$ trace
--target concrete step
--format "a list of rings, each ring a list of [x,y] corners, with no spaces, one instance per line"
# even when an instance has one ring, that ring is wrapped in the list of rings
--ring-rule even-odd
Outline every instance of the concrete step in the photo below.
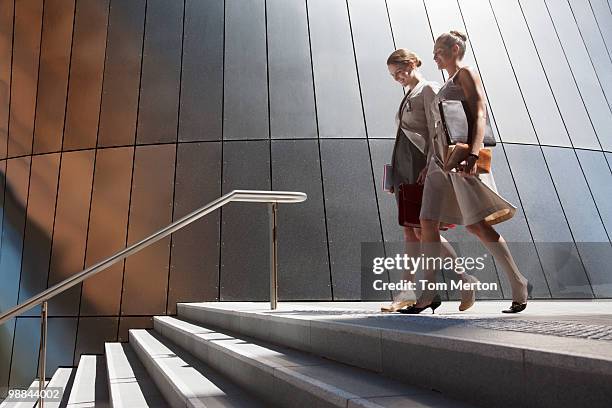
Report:
[[[45,407],[55,408],[65,405],[68,393],[64,392],[69,388],[73,371],[72,368],[59,367],[55,372],[50,380],[46,381],[45,386],[46,394]],[[39,406],[36,398],[39,394],[39,381],[35,379],[27,389],[27,393],[25,397],[21,396],[12,396],[9,394],[5,400],[0,403],[0,408],[31,408]]]
[[[477,405],[503,407],[530,406],[553,407],[612,407],[612,342],[608,341],[561,337],[530,333],[487,329],[446,316],[419,316],[379,314],[376,310],[379,306],[360,303],[347,304],[281,303],[277,311],[271,311],[266,303],[228,302],[177,304],[178,316],[208,327],[215,327],[317,355],[336,361],[370,370],[415,386],[439,391],[446,395]],[[490,323],[499,325],[499,311]]]
[[[257,399],[226,379],[181,348],[153,332],[145,330],[130,330],[129,341],[158,388],[172,407],[242,407],[246,408],[265,407]]]
[[[285,407],[466,407],[467,405],[450,400],[432,391],[409,386],[368,371],[331,361],[302,352],[258,341],[248,337],[235,335],[228,331],[214,330],[168,316],[154,317],[154,330],[184,348],[234,382],[257,395],[271,405]]]
[[[69,408],[91,408],[96,407],[101,408],[105,408],[109,406],[108,395],[108,390],[106,370],[106,366],[104,357],[95,355],[82,355],[80,359],[67,403],[65,406]]]
[[[9,390],[9,393],[5,400],[0,404],[0,408],[31,408],[36,406],[36,401],[33,401],[29,398],[20,398],[20,396],[12,396]],[[27,389],[29,394],[37,394],[38,390],[39,384],[38,380],[34,380],[31,384]]]
[[[158,408],[167,407],[168,405],[163,397],[159,392],[132,349],[128,344],[120,343],[105,343],[105,352],[109,397],[109,406],[116,408],[138,408],[153,407]]]

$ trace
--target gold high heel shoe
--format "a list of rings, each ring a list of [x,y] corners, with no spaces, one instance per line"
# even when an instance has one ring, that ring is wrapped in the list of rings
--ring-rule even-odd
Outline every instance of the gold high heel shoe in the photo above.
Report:
[[[414,293],[410,293],[406,291],[401,291],[398,295],[394,301],[390,305],[386,306],[381,306],[381,312],[389,313],[396,312],[401,309],[407,306],[413,306],[416,302],[416,297]]]
[[[459,306],[459,311],[463,311],[467,310],[473,306],[475,302],[475,290],[461,290],[461,302]],[[467,283],[479,283],[479,280],[473,276],[469,275],[466,275]]]

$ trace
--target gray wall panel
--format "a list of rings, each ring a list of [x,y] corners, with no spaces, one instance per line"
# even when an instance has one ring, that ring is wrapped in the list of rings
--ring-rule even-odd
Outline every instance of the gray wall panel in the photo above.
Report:
[[[536,250],[522,206],[521,198],[516,189],[513,176],[506,157],[503,144],[494,149],[492,167],[499,194],[518,208],[513,218],[505,222],[495,225],[495,229],[503,236],[509,246],[515,261],[521,272],[533,286],[532,296],[539,298],[549,298],[551,294]],[[504,272],[501,268],[497,269],[505,298],[511,298],[511,289]]]
[[[347,6],[345,0],[307,0],[309,18],[314,76],[319,130],[319,137],[324,138],[336,138],[340,137],[361,138],[365,137],[364,121],[353,47],[349,23]]]
[[[592,10],[588,1],[584,1],[570,0],[569,2],[574,18],[583,41],[587,49],[588,53],[609,106],[612,101],[612,62],[601,32]]]
[[[13,27],[14,5],[14,0],[0,0],[0,159],[6,158],[8,138],[8,125],[10,98],[11,72],[13,48],[12,39],[13,41]]]
[[[596,296],[601,297],[612,297],[612,285],[609,281],[609,273],[612,262],[612,249],[609,238],[603,225],[589,188],[583,175],[577,158],[573,150],[549,147],[543,147],[544,153],[552,173],[554,183],[556,187],[570,227],[583,263]],[[607,251],[601,251],[604,247]],[[575,199],[580,196],[580,200]]]
[[[483,81],[486,86],[488,98],[494,114],[497,126],[503,140],[509,142],[538,144],[530,117],[511,66],[491,8],[479,0],[460,0],[461,11],[470,36],[471,43],[478,61],[478,65]],[[513,109],[507,109],[510,105]]]
[[[372,177],[372,173],[367,142],[356,140],[321,140],[321,155],[330,251],[334,300],[357,299],[361,298],[361,277],[360,273],[361,243],[382,241],[381,230]]]
[[[219,276],[219,243],[220,211],[215,211],[173,235],[172,243],[167,313],[176,314],[176,302],[218,300]],[[178,147],[173,218],[176,220],[190,213],[200,207],[218,198],[221,194],[221,143],[208,143],[182,144]]]
[[[61,159],[58,195],[57,199],[48,285],[51,286],[83,270],[84,264],[93,174],[94,158],[94,151],[89,150],[63,153]],[[78,315],[81,283],[59,295],[49,302],[49,315]]]
[[[37,153],[56,152],[61,150],[64,125],[66,103],[74,17],[75,0],[50,0],[45,3],[38,85],[38,97],[36,109],[36,122],[35,126],[33,152]]]
[[[11,371],[10,386],[27,388],[37,376],[37,361],[40,339],[40,318],[19,318],[17,322],[15,333],[15,345]],[[58,366],[72,366],[76,334],[76,318],[49,318],[48,323],[48,339],[47,354],[46,377],[51,378]]]
[[[505,145],[506,151],[523,204],[542,264],[553,297],[592,297],[592,292],[587,280],[584,268],[580,260],[556,192],[548,171],[544,158],[539,147],[512,145]],[[532,181],[538,179],[538,184]]]
[[[145,0],[131,0],[126,2],[113,1],[110,8],[106,57],[102,98],[101,102],[98,146],[112,146],[133,144],[135,140],[136,120],[139,92],[145,13]]]
[[[529,0],[520,2],[522,10],[543,65],[571,139],[575,147],[594,149],[601,148],[587,113],[566,58],[543,0]]]
[[[609,131],[612,127],[612,113],[608,104],[588,53],[567,0],[547,0],[548,9],[576,80],[590,117],[598,136],[600,142],[605,150],[612,150],[612,136]]]
[[[590,4],[595,17],[603,39],[604,39],[608,53],[612,52],[612,12],[609,7],[607,0],[590,0]]]
[[[272,138],[317,138],[317,132],[314,101],[314,93],[307,19],[306,0],[267,0],[267,22],[270,106],[270,132]]]
[[[423,65],[420,69],[427,79],[434,81],[443,81],[442,72],[438,70],[436,65],[432,57],[434,42],[424,4],[422,0],[387,0],[390,19],[395,42],[397,48],[407,48],[417,53],[423,61]]]
[[[148,0],[146,8],[146,20],[140,93],[138,116],[137,139],[137,144],[160,143],[173,142],[177,140],[177,130],[182,44],[183,22],[183,2],[171,0]]]
[[[47,288],[47,282],[49,269],[55,209],[59,171],[60,153],[34,156],[32,158],[26,225],[24,238],[23,259],[21,267],[21,274],[19,296],[19,301],[22,302]],[[35,307],[22,315],[40,316],[40,307]]]
[[[537,51],[531,37],[519,4],[517,0],[493,0],[491,4],[513,68],[520,85],[523,96],[540,143],[549,145],[572,146],[570,141],[547,78],[539,59]],[[510,113],[515,110],[509,109]],[[590,126],[587,120],[586,125]]]
[[[397,101],[402,95],[402,89],[387,72],[386,61],[390,53],[394,51],[394,47],[385,0],[348,0],[349,12],[362,95],[368,138],[395,138],[395,123],[391,120],[392,116],[397,110]]]
[[[72,50],[64,138],[63,143],[64,149],[75,149],[92,148],[96,146],[104,68],[109,4],[109,0],[79,0],[76,4]]]
[[[8,153],[8,157],[30,154],[32,145],[37,88],[43,5],[42,0],[32,0],[28,1],[16,1],[15,6],[12,71],[11,80],[11,89],[16,91],[11,92],[10,107]]]
[[[85,263],[86,268],[91,266],[125,247],[126,243],[128,217],[134,148],[110,148],[98,150],[96,157],[88,236]],[[118,315],[119,311],[124,262],[119,262],[101,273],[87,280],[83,284],[81,303],[81,314],[88,315]]]
[[[135,154],[128,229],[128,246],[137,242],[169,224],[172,218],[173,190],[176,146],[172,144],[137,147]],[[166,309],[166,303],[170,247],[170,238],[168,236],[125,260],[125,266],[121,310],[122,315],[131,315],[164,314]]]
[[[221,259],[220,300],[269,300],[269,222],[267,205],[251,203],[232,203],[222,209]],[[270,146],[268,141],[224,142],[223,153],[223,182],[222,189],[224,194],[236,189],[270,190]]]
[[[398,210],[395,196],[384,191],[382,187],[384,168],[385,163],[390,165],[393,151],[394,140],[370,140],[369,142],[372,159],[372,164],[374,172],[374,187],[376,191],[378,204],[383,230],[384,242],[403,242],[404,238],[403,227],[398,224]]]
[[[579,161],[586,177],[587,182],[592,193],[600,215],[609,237],[612,232],[612,200],[609,199],[612,197],[612,174],[603,153],[584,150],[576,150]]]
[[[316,140],[301,140],[297,141],[272,141],[272,189],[283,191],[300,191],[306,193],[308,197],[306,203],[279,205],[278,214],[278,226],[279,298],[289,300],[312,300],[316,299],[331,300],[331,288],[324,206],[318,144]]]
[[[138,329],[153,329],[153,321],[152,316],[147,316],[143,317],[119,317],[119,325],[118,336],[117,341],[122,342],[129,342],[129,330],[133,328]]]
[[[224,12],[224,0],[187,0],[185,4],[185,12],[180,104],[179,127],[178,141],[213,140],[222,140],[223,68]]]
[[[224,139],[264,139],[269,137],[269,128],[266,45],[265,10],[265,0],[226,0],[225,7],[225,54],[224,77]]]
[[[116,317],[81,317],[78,322],[75,351],[74,356],[73,365],[77,366],[79,362],[81,354],[104,354],[104,343],[117,341],[118,323],[119,319]]]

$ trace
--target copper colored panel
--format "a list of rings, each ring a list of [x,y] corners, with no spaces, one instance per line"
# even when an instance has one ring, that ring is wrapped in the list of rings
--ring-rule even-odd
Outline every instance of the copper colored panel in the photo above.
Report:
[[[175,144],[137,147],[135,155],[128,235],[128,244],[132,244],[170,224],[172,215],[173,188],[175,161]],[[170,238],[168,237],[133,255],[126,259],[124,277],[121,313],[127,315],[164,314],[166,309],[166,303],[170,247]]]
[[[93,190],[86,258],[86,267],[91,266],[125,247],[126,241],[133,154],[133,148],[113,148],[99,150],[97,154]],[[87,280],[83,284],[81,307],[81,315],[119,315],[123,269],[123,262],[119,262],[97,275]]]
[[[14,0],[0,0],[0,159],[6,158],[6,153],[8,134],[8,122],[10,94],[10,81],[12,57],[13,21],[14,7]]]
[[[184,2],[172,0],[147,0],[145,33],[138,118],[137,144],[173,142],[177,140],[177,127],[180,81],[181,53],[183,25],[183,8]]]
[[[33,156],[32,161],[26,225],[24,241],[23,259],[21,269],[21,278],[19,294],[19,301],[21,302],[47,288],[47,282],[51,249],[54,213],[56,200],[60,155],[60,153],[52,154]],[[25,313],[27,315],[38,316],[41,308],[37,307]]]
[[[112,2],[110,9],[103,91],[100,112],[99,146],[112,146],[133,144],[135,139],[136,120],[138,101],[145,13],[145,0],[131,0],[129,1],[116,1]]]
[[[141,317],[121,317],[119,320],[118,341],[123,342],[129,342],[129,329],[153,329],[153,316],[143,316]]]
[[[57,152],[61,150],[62,136],[66,102],[74,17],[74,0],[46,0],[44,9],[40,64],[37,101],[33,151],[37,153]]]
[[[218,295],[219,249],[219,211],[215,211],[173,235],[168,297],[168,313],[176,314],[176,302],[216,300]],[[207,142],[195,144],[179,144],[177,163],[177,172],[175,186],[174,219],[178,219],[213,200],[217,199],[221,194],[220,176],[221,172],[221,144]]]
[[[118,317],[81,317],[78,322],[77,331],[76,347],[75,351],[73,365],[77,365],[82,354],[104,354],[104,342],[117,342],[118,322]]]
[[[87,227],[90,203],[94,157],[94,150],[65,153],[62,156],[52,249],[52,256],[48,282],[49,286],[58,283],[83,269],[87,234]],[[80,284],[57,296],[49,305],[49,314],[54,315],[76,315],[78,310],[80,291]]]
[[[70,80],[66,116],[66,127],[64,136],[63,149],[91,148],[96,146],[105,54],[108,16],[108,0],[79,0],[76,9],[70,75]]]
[[[43,4],[42,0],[29,0],[27,1],[16,1],[15,6],[14,39],[10,110],[8,157],[14,157],[31,153],[35,111],[37,87],[42,18]]]

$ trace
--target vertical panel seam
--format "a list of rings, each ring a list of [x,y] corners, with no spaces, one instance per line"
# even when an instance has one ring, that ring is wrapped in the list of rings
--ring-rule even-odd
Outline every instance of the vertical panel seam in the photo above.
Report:
[[[356,70],[358,88],[360,96],[361,107],[365,134],[366,136],[365,141],[367,146],[370,165],[370,169],[372,178],[370,186],[374,189],[374,197],[376,205],[379,226],[380,238],[382,244],[384,256],[386,256],[386,248],[379,205],[374,173],[371,150],[369,139],[369,134],[367,124],[367,120],[365,116],[365,109],[363,101],[363,95],[361,85],[361,79],[359,73],[359,67],[356,54],[356,49],[354,40],[350,9],[349,4],[349,0],[345,0],[349,26]]]
[[[98,111],[98,116],[96,132],[96,141],[94,147],[94,156],[92,172],[91,185],[88,216],[86,236],[84,256],[83,257],[83,268],[86,268],[87,258],[87,254],[89,247],[89,235],[91,223],[91,213],[93,201],[93,194],[95,185],[95,181],[98,146],[102,100],[102,96],[104,88],[104,84],[106,63],[106,55],[108,47],[108,38],[110,18],[110,5],[111,1],[109,0],[107,8],[106,36],[102,72],[102,78],[100,90],[100,105]],[[83,288],[84,284],[83,281],[80,285],[80,290],[79,301],[75,334],[75,341],[73,357],[73,365],[76,358],[76,354],[78,346],[78,338],[81,316],[81,309],[83,297]]]
[[[181,53],[179,75],[178,107],[177,114],[177,125],[175,145],[174,173],[173,182],[172,205],[171,218],[171,222],[174,222],[175,211],[176,187],[177,175],[178,155],[180,120],[181,107],[182,85],[183,68],[184,48],[185,23],[186,9],[186,0],[183,0],[182,34],[181,37]],[[167,316],[170,296],[170,278],[172,271],[172,259],[174,240],[173,242],[174,234],[170,234],[170,247],[168,265],[168,272],[166,292],[166,302],[165,313]]]
[[[125,245],[126,247],[129,237],[129,230],[131,211],[131,207],[133,187],[136,151],[137,148],[136,143],[137,143],[136,139],[138,131],[138,119],[140,103],[142,76],[142,67],[144,56],[144,48],[146,32],[147,10],[148,4],[148,0],[144,0],[143,37],[142,35],[141,56],[139,75],[139,80],[138,95],[136,115],[135,122],[136,120],[135,132],[133,140],[133,152],[132,165],[130,189],[130,195],[128,207],[128,212],[126,230]],[[126,269],[126,258],[123,262],[121,293],[118,317],[119,321],[117,329],[117,338],[119,338],[119,334],[122,312],[122,306]]]
[[[315,80],[311,38],[309,13],[308,0],[304,0],[304,4],[306,12],[307,33],[308,37],[310,62],[313,90],[315,121],[317,132],[317,141],[319,160],[319,169],[321,177],[321,187],[323,206],[323,213],[324,219],[327,254],[329,277],[329,283],[331,300],[334,301],[333,281],[331,265],[331,259],[329,243],[329,233],[327,219],[324,178],[323,173],[321,151],[321,143],[319,125]]]
[[[222,95],[221,108],[221,156],[220,169],[219,192],[219,196],[223,196],[223,181],[224,159],[224,150],[225,140],[224,136],[225,124],[225,61],[226,27],[226,0],[223,0],[223,38],[222,45],[223,49],[222,54],[222,84],[221,91]],[[222,264],[222,257],[223,237],[222,233],[223,217],[223,206],[219,210],[218,224],[219,230],[219,247],[217,263],[218,267],[217,296],[217,301],[221,301]]]
[[[591,0],[589,0],[589,7],[596,23],[599,32],[603,43],[609,58],[612,62],[612,56],[610,52],[610,50],[607,43],[606,44],[605,38],[602,31],[601,26],[593,8]],[[611,18],[612,16],[612,11],[611,13]]]

